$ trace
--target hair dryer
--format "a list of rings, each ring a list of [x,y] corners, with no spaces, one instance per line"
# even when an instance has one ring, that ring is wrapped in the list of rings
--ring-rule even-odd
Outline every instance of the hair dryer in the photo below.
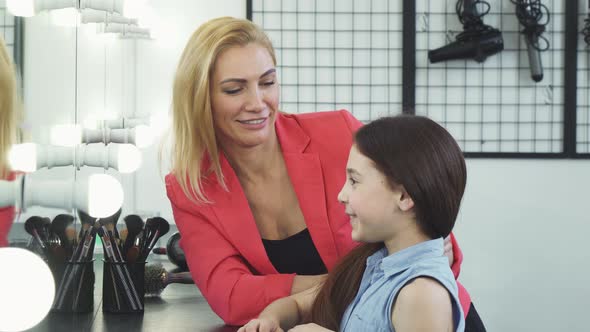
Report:
[[[463,32],[456,36],[456,41],[434,50],[428,51],[428,58],[431,63],[436,63],[442,61],[458,59],[473,59],[478,62],[483,62],[487,57],[502,51],[504,47],[502,34],[499,30],[484,24],[482,18],[489,10],[489,3],[479,0],[458,0],[456,4],[456,12],[460,21],[463,25]],[[487,9],[482,14],[478,13],[476,6],[479,3],[487,5]]]
[[[584,37],[584,41],[590,46],[590,0],[588,2],[588,15],[586,19],[584,21],[584,27],[581,32]]]
[[[540,0],[511,0],[516,6],[516,15],[523,28],[521,32],[524,35],[527,48],[531,77],[535,82],[540,82],[543,77],[543,69],[541,59],[540,52],[549,49],[549,41],[541,35],[545,31],[545,27],[549,21],[549,13],[548,9],[545,5],[541,4]],[[545,47],[541,47],[539,41],[544,40]],[[540,23],[544,15],[547,21]]]

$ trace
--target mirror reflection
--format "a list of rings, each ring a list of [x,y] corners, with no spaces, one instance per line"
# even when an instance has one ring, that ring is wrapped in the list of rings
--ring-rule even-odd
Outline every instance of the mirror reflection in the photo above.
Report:
[[[4,21],[4,50],[1,72],[2,96],[0,159],[0,246],[24,247],[42,257],[52,273],[54,297],[47,316],[29,324],[37,331],[116,329],[159,329],[185,319],[187,325],[213,331],[227,328],[202,299],[186,267],[163,178],[169,171],[169,163],[166,157],[173,77],[182,51],[188,38],[201,23],[220,15],[246,17],[245,1],[153,1],[142,0],[74,1],[4,1],[0,3]],[[145,313],[139,320],[110,319],[109,313]],[[25,329],[27,322],[15,322],[16,330]],[[15,311],[21,310],[14,301],[11,305]],[[14,33],[18,24],[23,28]]]

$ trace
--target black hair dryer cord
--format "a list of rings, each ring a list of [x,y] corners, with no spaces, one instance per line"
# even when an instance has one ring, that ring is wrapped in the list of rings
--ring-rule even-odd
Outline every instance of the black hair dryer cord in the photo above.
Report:
[[[581,32],[584,37],[584,40],[589,47],[590,45],[590,0],[588,0],[588,12],[587,17],[584,21],[584,27]]]
[[[542,35],[548,22],[550,17],[548,8],[538,0],[510,0],[516,7],[516,16],[520,24],[524,28],[521,32],[525,38],[527,49],[531,74],[531,78],[536,82],[540,82],[543,77],[543,69],[540,54],[540,52],[545,51],[549,48],[549,41]]]

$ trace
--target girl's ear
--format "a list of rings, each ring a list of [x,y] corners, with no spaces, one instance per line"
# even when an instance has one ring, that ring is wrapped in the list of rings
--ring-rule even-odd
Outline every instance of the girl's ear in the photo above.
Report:
[[[407,192],[403,186],[400,188],[401,194],[398,205],[401,211],[406,212],[410,211],[414,206],[414,204],[413,200]]]

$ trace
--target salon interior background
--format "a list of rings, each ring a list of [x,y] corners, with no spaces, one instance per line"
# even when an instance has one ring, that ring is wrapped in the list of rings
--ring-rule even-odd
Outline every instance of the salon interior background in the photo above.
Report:
[[[416,56],[415,97],[416,113],[427,114],[446,125],[472,158],[467,158],[469,181],[455,233],[466,255],[460,280],[466,285],[490,331],[587,331],[590,287],[586,281],[590,268],[590,254],[584,245],[590,232],[590,218],[584,209],[590,196],[590,162],[582,158],[588,154],[589,52],[579,34],[577,47],[576,132],[574,150],[565,155],[565,126],[568,121],[565,74],[566,33],[566,0],[544,0],[552,15],[546,34],[552,47],[543,54],[544,80],[536,84],[530,79],[526,51],[513,10],[514,5],[508,1],[489,1],[491,9],[484,22],[503,31],[505,51],[488,58],[483,64],[462,60],[429,65],[425,51],[447,44],[462,29],[454,12],[455,1],[415,1]],[[173,0],[148,2],[154,10],[151,21],[154,40],[121,39],[98,33],[95,26],[85,24],[74,27],[56,26],[48,12],[23,20],[23,89],[26,111],[25,125],[33,141],[47,144],[51,125],[85,122],[89,118],[109,113],[130,118],[169,112],[173,76],[182,48],[195,27],[210,18],[227,15],[245,18],[250,10],[253,20],[265,28],[278,49],[283,111],[298,113],[346,107],[362,120],[401,112],[403,96],[403,1],[225,0],[215,1]],[[122,181],[125,193],[124,213],[158,214],[173,222],[162,179],[167,167],[158,168],[157,145],[143,149],[143,165],[132,176],[106,171]],[[35,178],[67,179],[104,171],[91,168],[76,169],[67,167],[35,172]],[[34,214],[53,216],[63,211],[35,208],[20,216],[19,222]],[[580,0],[577,27],[587,14],[587,0]],[[5,26],[12,20],[4,14]]]

